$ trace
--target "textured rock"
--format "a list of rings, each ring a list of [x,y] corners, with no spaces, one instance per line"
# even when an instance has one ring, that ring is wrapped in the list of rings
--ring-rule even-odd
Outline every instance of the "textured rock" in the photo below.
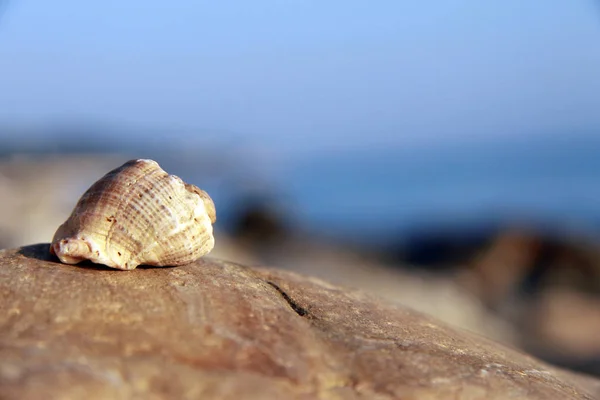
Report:
[[[395,307],[363,294],[288,272],[246,267],[209,258],[178,268],[141,268],[131,271],[108,270],[92,264],[73,266],[59,264],[48,256],[48,243],[0,253],[0,398],[7,399],[171,399],[529,399],[591,399],[600,387],[598,380],[559,370],[484,338],[458,330],[409,309]]]

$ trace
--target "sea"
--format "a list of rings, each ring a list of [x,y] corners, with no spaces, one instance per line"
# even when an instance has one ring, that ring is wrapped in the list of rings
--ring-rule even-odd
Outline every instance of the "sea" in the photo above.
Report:
[[[274,192],[279,196],[282,207],[299,227],[335,238],[375,243],[398,237],[420,229],[466,229],[504,223],[521,224],[569,235],[598,235],[600,231],[600,131],[599,134],[568,134],[520,136],[457,142],[429,143],[425,145],[393,146],[374,149],[331,150],[284,160],[271,168],[269,176]]]
[[[124,151],[138,158],[155,158],[166,170],[206,189],[216,201],[220,224],[226,229],[247,200],[261,198],[275,206],[287,223],[304,231],[336,239],[373,243],[394,239],[417,229],[462,228],[508,221],[537,224],[547,229],[576,234],[600,235],[600,130],[596,132],[498,136],[488,138],[480,135],[477,139],[445,140],[383,146],[330,147],[296,154],[291,148],[279,151],[275,145],[268,152],[248,151],[243,143],[226,143],[212,148],[204,144],[183,143],[175,140],[151,142],[141,149],[135,140],[126,141],[127,135],[102,132],[82,135],[77,132],[63,132],[61,138],[22,140],[18,136],[4,137],[1,149],[4,156],[17,152],[105,152]]]

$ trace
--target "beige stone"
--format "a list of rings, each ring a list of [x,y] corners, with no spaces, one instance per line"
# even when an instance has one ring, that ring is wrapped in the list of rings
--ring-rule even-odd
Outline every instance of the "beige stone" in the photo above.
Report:
[[[371,296],[332,285],[316,279],[274,269],[252,268],[209,258],[178,268],[143,268],[125,272],[91,265],[62,265],[48,255],[48,243],[0,252],[0,399],[382,399],[591,399],[600,392],[600,381],[560,370],[482,337],[456,329],[410,309],[394,306]]]

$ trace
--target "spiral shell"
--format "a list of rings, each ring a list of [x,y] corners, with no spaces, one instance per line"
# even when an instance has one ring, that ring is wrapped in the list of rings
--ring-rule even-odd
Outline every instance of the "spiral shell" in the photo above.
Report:
[[[87,260],[113,268],[125,270],[135,269],[138,265],[175,266],[187,264],[210,252],[214,248],[213,223],[217,220],[214,203],[208,194],[194,185],[184,183],[179,177],[167,173],[153,160],[138,159],[129,161],[108,173],[92,185],[81,197],[67,220],[56,231],[50,249],[64,264],[75,264]]]

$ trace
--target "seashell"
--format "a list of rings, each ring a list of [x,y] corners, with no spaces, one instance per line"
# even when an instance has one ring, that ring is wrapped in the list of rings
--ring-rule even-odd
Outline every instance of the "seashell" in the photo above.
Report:
[[[49,250],[65,264],[75,264],[87,260],[113,268],[125,270],[135,269],[138,265],[175,266],[187,264],[210,252],[214,248],[213,226],[217,218],[214,203],[208,194],[194,185],[185,183],[178,177],[167,173],[153,160],[140,159],[129,161],[108,173],[92,185],[81,197],[69,217],[57,230]]]

